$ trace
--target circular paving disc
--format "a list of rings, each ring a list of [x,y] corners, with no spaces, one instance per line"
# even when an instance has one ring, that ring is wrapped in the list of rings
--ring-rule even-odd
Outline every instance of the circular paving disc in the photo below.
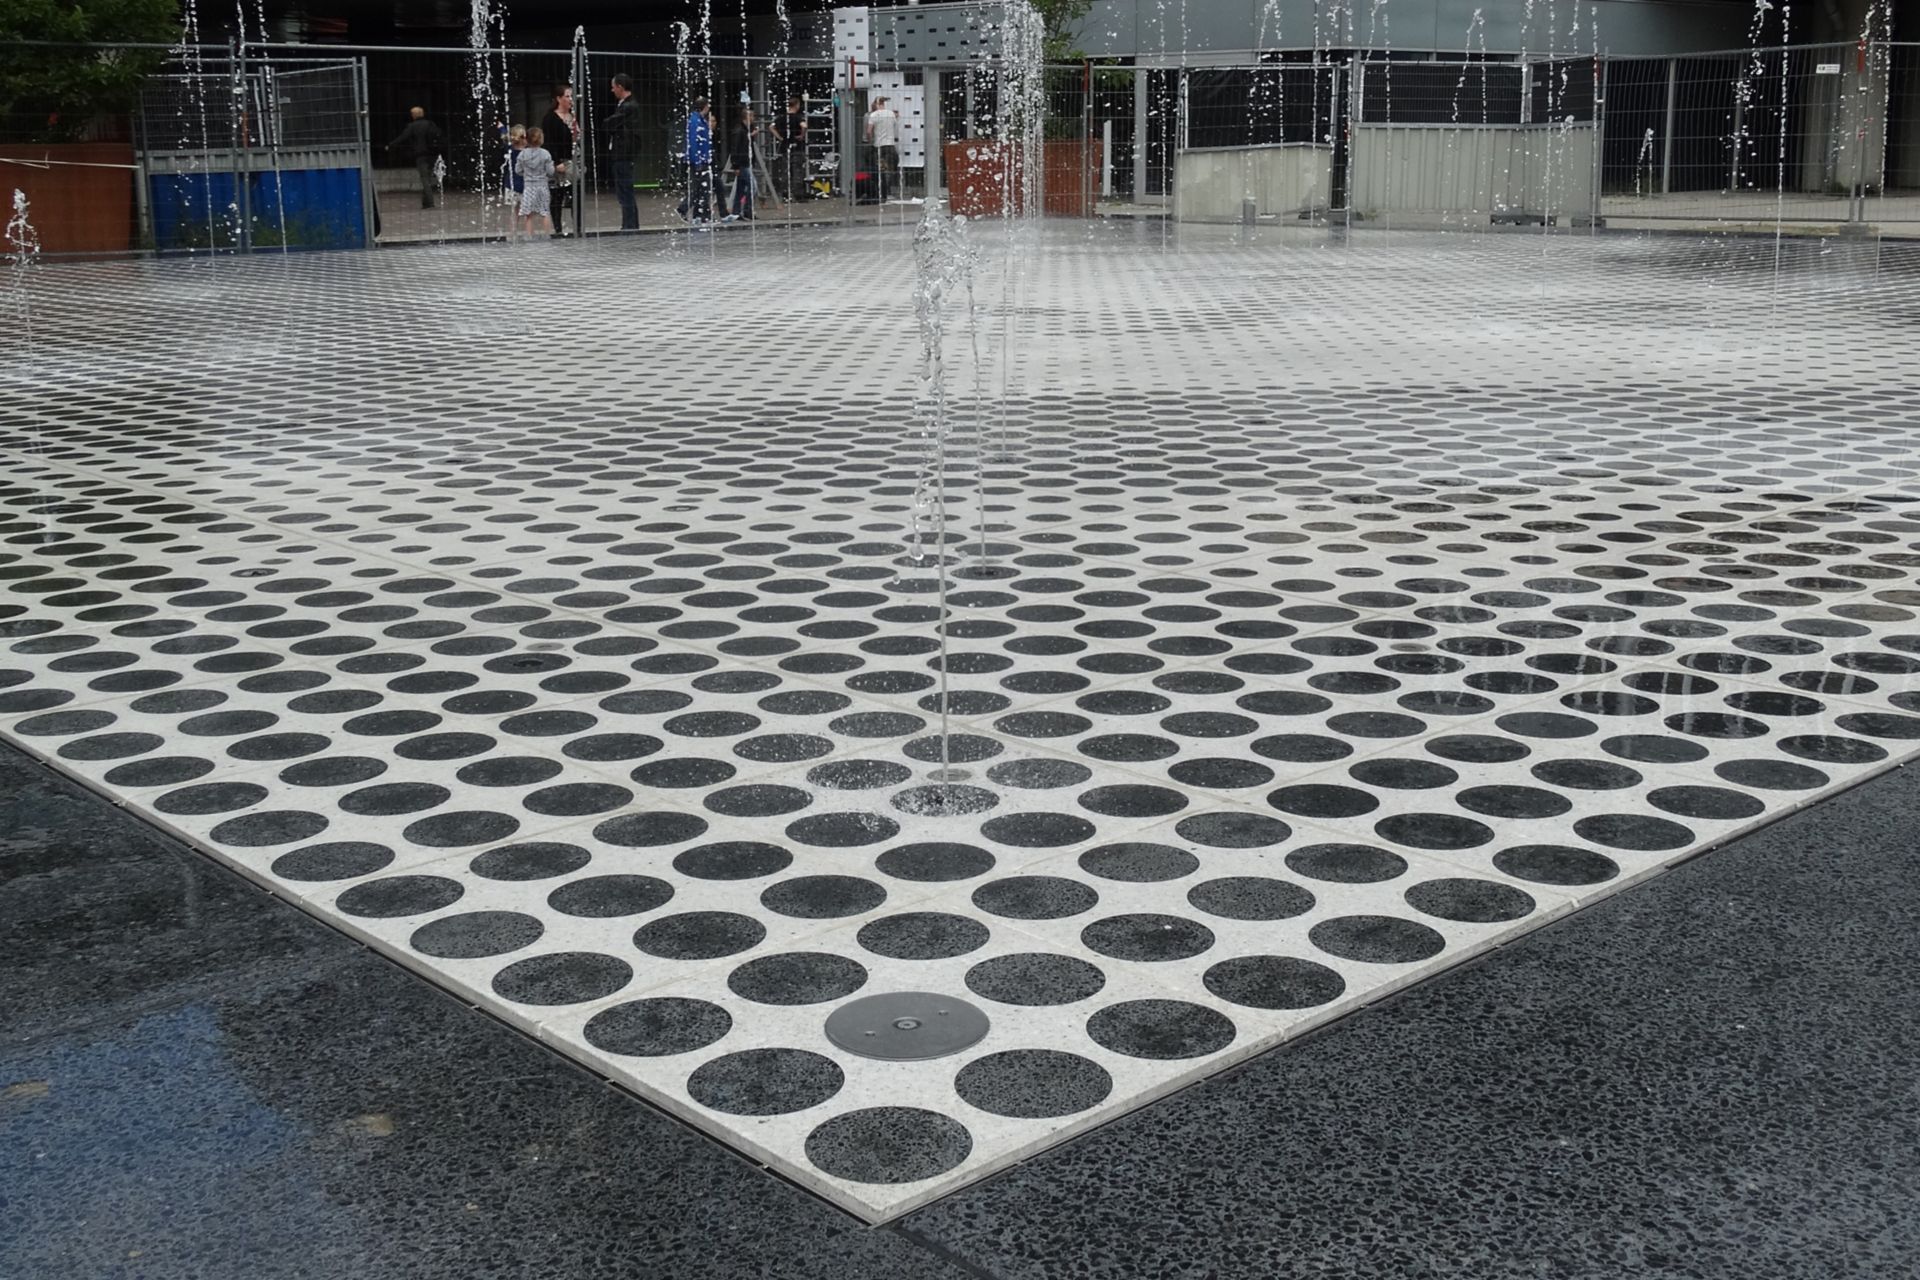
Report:
[[[843,1004],[826,1019],[825,1032],[831,1042],[852,1053],[869,1058],[906,1061],[931,1059],[952,1054],[975,1044],[987,1034],[991,1022],[980,1008],[960,999],[929,992],[897,992],[868,996]]]

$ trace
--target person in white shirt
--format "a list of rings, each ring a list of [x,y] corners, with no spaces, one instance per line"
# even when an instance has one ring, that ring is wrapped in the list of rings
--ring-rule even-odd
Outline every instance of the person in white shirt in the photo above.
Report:
[[[898,116],[884,96],[875,99],[865,122],[865,139],[875,147],[877,159],[877,197],[884,203],[898,182],[900,125]]]

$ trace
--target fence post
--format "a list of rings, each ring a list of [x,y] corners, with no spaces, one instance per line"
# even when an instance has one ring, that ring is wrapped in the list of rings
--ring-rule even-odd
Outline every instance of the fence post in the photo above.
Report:
[[[836,140],[839,152],[840,179],[845,197],[845,216],[849,225],[856,219],[858,161],[862,140],[859,134],[860,123],[854,103],[854,86],[857,76],[855,59],[848,57],[847,86],[836,94],[838,105],[836,124]]]
[[[593,142],[586,128],[576,125],[569,172],[571,217],[574,237],[578,238],[584,234],[584,202],[590,193],[584,178],[588,166],[586,162]],[[577,30],[570,60],[570,81],[575,87],[576,102],[573,117],[578,123],[587,92],[587,69],[585,61],[584,27]],[[681,129],[684,146],[684,123]]]
[[[371,155],[370,110],[366,60],[363,55],[354,59],[354,82],[357,99],[361,154],[361,189],[364,247],[371,249],[377,244],[375,222],[377,210]]]
[[[1148,193],[1148,168],[1150,129],[1149,96],[1149,73],[1147,69],[1136,65],[1134,72],[1134,92],[1133,204],[1138,205],[1144,201]]]
[[[1176,124],[1173,143],[1168,156],[1167,180],[1171,196],[1173,217],[1177,222],[1181,217],[1179,184],[1180,154],[1187,146],[1189,97],[1188,70],[1183,67],[1178,70]]]
[[[1345,131],[1346,149],[1346,189],[1345,196],[1347,229],[1351,230],[1356,208],[1356,161],[1358,126],[1362,121],[1364,103],[1363,92],[1363,64],[1358,53],[1349,56],[1347,71],[1347,106]]]
[[[1671,194],[1671,173],[1676,119],[1677,75],[1678,59],[1670,56],[1667,60],[1667,86],[1663,138],[1661,195]]]
[[[1081,207],[1087,217],[1093,217],[1092,180],[1092,106],[1093,102],[1092,69],[1090,59],[1083,59],[1083,84],[1081,173]]]
[[[238,253],[251,253],[251,203],[247,180],[249,167],[247,149],[249,143],[246,89],[246,68],[243,44],[236,38],[229,42],[230,74],[230,153],[232,157],[232,177],[235,190],[234,202],[238,223],[236,228]]]
[[[1858,44],[1856,79],[1858,104],[1853,115],[1855,134],[1853,173],[1854,180],[1850,188],[1849,223],[1865,223],[1867,161],[1865,151],[1870,127],[1867,112],[1871,110],[1870,93],[1872,53],[1869,41],[1863,37]],[[1880,142],[1880,188],[1884,195],[1885,157],[1890,130],[1883,119],[1879,122]]]
[[[944,191],[944,135],[943,72],[937,68],[929,67],[923,70],[923,95],[924,181],[926,198],[931,200]]]
[[[152,204],[153,195],[149,145],[150,141],[146,120],[146,104],[147,88],[143,85],[136,98],[131,120],[135,151],[136,211],[139,227],[144,234],[147,245],[157,256],[160,250]]]
[[[1605,224],[1602,214],[1602,187],[1604,176],[1605,114],[1607,87],[1604,58],[1596,53],[1593,62],[1594,91],[1592,139],[1593,160],[1590,199],[1590,229],[1596,232]]]

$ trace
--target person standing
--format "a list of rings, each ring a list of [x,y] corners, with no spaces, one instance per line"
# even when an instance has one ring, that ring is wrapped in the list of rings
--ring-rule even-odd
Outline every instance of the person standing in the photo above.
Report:
[[[574,164],[580,126],[574,113],[573,88],[564,82],[553,87],[552,107],[540,123],[545,145],[555,164],[552,209],[557,235],[565,235],[563,214],[573,203],[575,184]]]
[[[805,177],[805,149],[807,137],[806,115],[802,98],[795,96],[789,98],[784,116],[773,128],[779,143],[781,198],[790,203],[798,198],[801,183]]]
[[[527,145],[528,132],[524,125],[516,124],[510,127],[500,126],[503,148],[501,167],[502,202],[507,211],[507,236],[512,239],[519,222],[518,211],[524,182],[517,161]]]
[[[615,109],[603,124],[610,138],[611,178],[621,212],[621,230],[638,230],[639,216],[633,188],[635,162],[642,150],[640,111],[633,97],[631,76],[621,72],[612,78],[611,92],[616,101]]]
[[[686,119],[683,142],[684,160],[687,176],[687,194],[678,211],[697,227],[705,225],[711,218],[711,201],[714,192],[712,122],[708,100],[704,97],[695,100]]]
[[[882,203],[888,201],[890,189],[898,185],[900,120],[886,97],[880,97],[875,99],[865,123],[866,140],[874,146],[876,154],[876,187],[878,200]]]
[[[550,183],[555,170],[555,160],[543,145],[544,131],[536,127],[526,131],[523,138],[523,149],[519,151],[515,162],[516,174],[522,181],[518,210],[524,224],[525,238],[532,238],[534,216],[543,217],[547,232],[551,234],[553,227],[550,209]]]
[[[443,149],[441,132],[438,126],[427,118],[423,107],[415,106],[410,109],[410,122],[387,146],[388,151],[400,153],[412,159],[421,183],[422,208],[435,208],[439,179],[439,160]]]
[[[729,136],[728,165],[735,174],[727,221],[755,219],[754,198],[757,188],[754,157],[755,140],[762,130],[755,122],[754,113],[750,107],[742,107]]]

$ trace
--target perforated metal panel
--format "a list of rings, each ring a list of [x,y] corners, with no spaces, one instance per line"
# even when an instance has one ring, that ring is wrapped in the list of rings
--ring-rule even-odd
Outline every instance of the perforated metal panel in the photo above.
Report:
[[[872,54],[878,64],[966,64],[990,59],[998,48],[1005,6],[998,3],[956,3],[888,8],[872,12]]]

